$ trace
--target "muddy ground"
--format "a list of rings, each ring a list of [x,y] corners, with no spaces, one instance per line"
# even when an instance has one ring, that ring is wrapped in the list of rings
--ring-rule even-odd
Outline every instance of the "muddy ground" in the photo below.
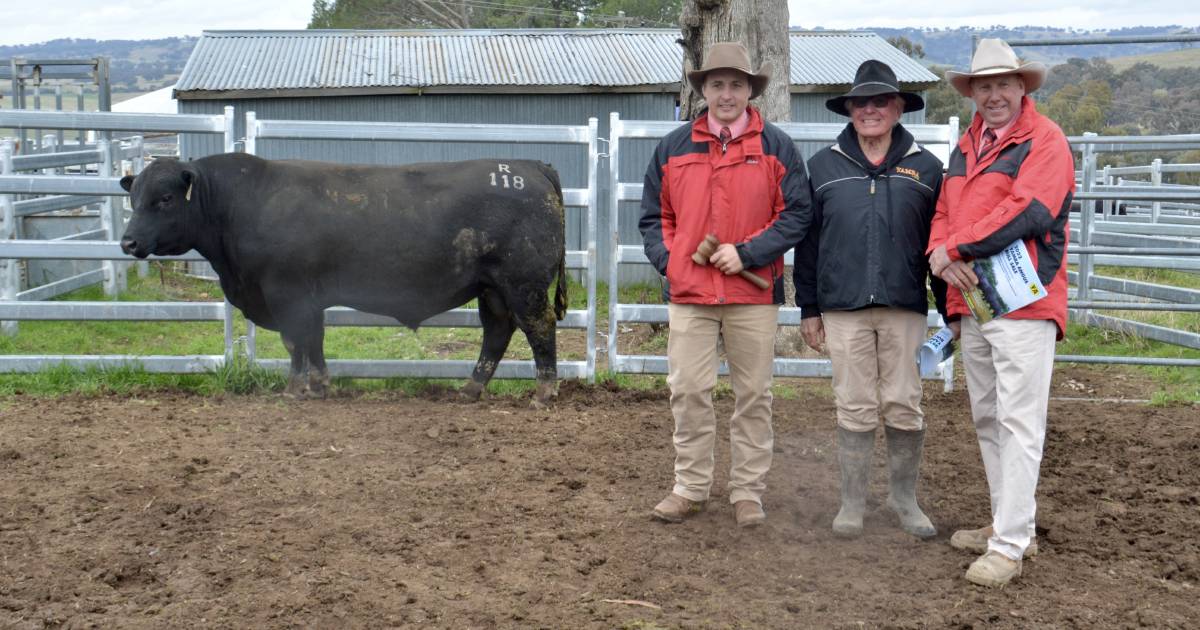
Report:
[[[837,506],[832,400],[825,381],[795,381],[796,398],[776,400],[776,457],[765,502],[769,524],[756,531],[737,531],[724,491],[727,448],[721,444],[716,493],[707,512],[680,526],[652,522],[647,512],[671,487],[670,419],[664,392],[612,391],[566,383],[554,408],[532,411],[522,399],[494,399],[470,406],[441,391],[417,397],[340,395],[324,401],[288,402],[274,396],[211,398],[169,393],[131,397],[37,399],[20,396],[0,401],[0,628],[127,628],[232,627],[639,628],[954,627],[958,628],[1197,627],[1200,614],[1200,410],[1190,406],[1154,407],[1121,399],[1148,398],[1147,383],[1120,371],[1059,367],[1038,505],[1041,555],[1026,564],[1026,576],[1003,591],[984,590],[961,579],[972,557],[946,544],[954,528],[980,526],[988,520],[986,489],[963,389],[944,395],[932,383],[926,395],[929,435],[921,499],[941,533],[933,542],[918,542],[899,531],[886,509],[882,446],[878,447],[866,536],[853,542],[835,539],[828,528]],[[727,416],[733,401],[721,399],[718,408]]]

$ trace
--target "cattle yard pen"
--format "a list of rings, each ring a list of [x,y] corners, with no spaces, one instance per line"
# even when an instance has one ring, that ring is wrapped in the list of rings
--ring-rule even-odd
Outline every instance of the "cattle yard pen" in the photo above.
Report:
[[[150,372],[191,373],[211,371],[232,360],[237,339],[233,336],[233,307],[227,303],[48,302],[22,299],[17,293],[16,260],[57,259],[130,260],[119,248],[117,222],[105,241],[81,242],[58,242],[0,239],[0,261],[9,261],[13,271],[0,296],[0,321],[39,320],[215,321],[224,321],[225,355],[161,356],[0,356],[0,372],[30,372],[65,363],[75,367],[112,367],[136,364]],[[258,121],[251,111],[247,115],[246,151],[255,153],[259,139],[315,138],[375,141],[413,140],[447,142],[536,142],[581,146],[589,152],[588,188],[564,188],[564,206],[585,209],[588,227],[587,250],[567,252],[567,268],[586,271],[588,309],[568,311],[561,327],[586,329],[587,348],[585,361],[559,361],[560,377],[591,380],[595,376],[596,280],[595,210],[597,203],[598,132],[595,118],[583,126],[353,123],[294,121]],[[224,116],[0,111],[0,127],[160,131],[223,134],[225,151],[234,151],[233,107],[226,107]],[[15,225],[8,211],[12,195],[37,193],[117,196],[126,195],[115,176],[12,175],[0,174],[0,199],[5,199],[5,226]],[[444,378],[464,378],[470,375],[474,361],[373,361],[333,360],[328,363],[331,376],[373,378],[400,376]],[[394,319],[341,308],[328,309],[325,324],[336,326],[399,326]],[[454,309],[423,322],[422,327],[479,327],[478,312],[468,309]],[[532,361],[504,361],[497,367],[496,378],[534,378]],[[251,323],[245,340],[248,357],[264,368],[286,370],[286,361],[255,357],[255,329]],[[161,260],[204,261],[192,251],[182,256],[153,258]]]
[[[234,338],[232,307],[226,302],[46,302],[47,298],[103,279],[109,296],[120,289],[120,270],[130,261],[117,244],[123,219],[119,197],[126,195],[112,171],[115,160],[133,159],[135,173],[140,166],[137,142],[118,149],[113,146],[8,159],[0,180],[0,207],[4,210],[0,247],[0,321],[43,320],[220,321],[224,322],[224,355],[175,356],[99,355],[29,355],[0,357],[0,372],[29,372],[64,364],[79,368],[137,365],[149,372],[194,373],[214,370],[234,359],[235,347],[244,340],[247,357],[261,367],[283,371],[287,361],[256,358],[255,329],[250,323],[245,339]],[[588,308],[569,311],[561,327],[585,330],[587,348],[585,361],[559,361],[560,377],[594,380],[599,352],[605,352],[611,372],[664,374],[667,360],[664,356],[619,354],[617,343],[623,323],[666,323],[666,307],[660,304],[619,303],[617,290],[620,264],[647,264],[640,245],[620,244],[618,222],[621,204],[640,200],[642,184],[619,181],[622,143],[656,140],[678,126],[679,122],[624,120],[612,113],[607,153],[600,153],[596,118],[581,126],[394,123],[263,120],[247,112],[244,151],[254,154],[262,141],[296,139],[367,141],[527,143],[574,145],[588,150],[587,188],[564,188],[564,205],[586,212],[586,249],[567,251],[567,268],[584,271]],[[1073,320],[1131,331],[1143,336],[1195,348],[1200,347],[1200,335],[1096,315],[1092,310],[1200,311],[1199,291],[1095,276],[1094,264],[1164,267],[1200,271],[1200,225],[1186,204],[1200,204],[1199,189],[1143,188],[1105,179],[1096,172],[1095,153],[1117,146],[1183,146],[1200,143],[1200,137],[1100,138],[1091,135],[1069,139],[1082,153],[1083,175],[1077,198],[1087,210],[1076,215],[1069,261],[1079,266],[1070,276],[1078,288],[1069,301]],[[236,150],[232,107],[222,115],[76,113],[0,110],[0,128],[222,134],[225,151]],[[13,195],[79,196],[73,204],[105,203],[102,228],[86,234],[103,240],[27,240],[16,230],[20,218],[68,201],[65,196],[13,202]],[[442,360],[391,361],[333,360],[328,363],[331,376],[378,378],[398,376],[466,379],[475,362]],[[109,262],[102,273],[86,272],[58,285],[19,291],[18,260],[81,260]],[[602,271],[597,262],[598,196],[601,160],[607,160],[610,266]],[[1199,359],[1059,355],[1057,361],[1182,366],[1199,366]],[[776,358],[775,375],[817,377],[832,374],[828,359]],[[327,326],[398,326],[394,319],[335,307],[326,312]],[[797,142],[833,142],[844,125],[787,123],[780,126]],[[959,136],[956,118],[948,125],[908,125],[920,143],[947,146]],[[423,322],[424,327],[479,327],[478,313],[472,309],[454,309]],[[597,282],[602,275],[609,280],[609,328],[604,348],[598,346]],[[21,170],[53,168],[91,161],[101,164],[99,175],[15,174]],[[504,360],[496,371],[497,378],[533,378],[533,362]],[[1132,201],[1151,202],[1150,213],[1104,214],[1098,219],[1089,208],[1099,200],[1106,211]],[[793,327],[800,323],[798,308],[783,308],[779,324]],[[953,357],[931,377],[952,385]],[[161,260],[203,261],[194,251],[179,257],[155,257]],[[940,318],[931,311],[928,325],[937,326]],[[1110,178],[1122,172],[1109,168]]]

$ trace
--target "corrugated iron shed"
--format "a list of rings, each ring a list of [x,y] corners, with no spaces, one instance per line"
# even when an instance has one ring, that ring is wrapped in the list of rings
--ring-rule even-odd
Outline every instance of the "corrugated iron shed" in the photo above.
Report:
[[[673,92],[679,89],[683,49],[675,42],[680,33],[673,29],[517,29],[513,30],[405,30],[206,31],[197,44],[175,88],[179,99],[324,95],[351,95],[413,93],[532,92]],[[794,91],[826,91],[850,83],[857,65],[868,58],[878,58],[891,65],[907,89],[923,89],[939,78],[871,32],[792,31],[790,80]]]

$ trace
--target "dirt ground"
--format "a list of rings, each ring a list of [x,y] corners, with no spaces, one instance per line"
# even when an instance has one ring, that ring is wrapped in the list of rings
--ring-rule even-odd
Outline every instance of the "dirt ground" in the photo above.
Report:
[[[941,532],[932,542],[919,542],[903,534],[884,505],[886,474],[878,447],[865,537],[852,541],[835,540],[828,527],[838,506],[832,404],[826,381],[795,381],[799,397],[776,401],[776,454],[765,501],[768,525],[747,533],[735,529],[724,486],[728,447],[720,444],[716,493],[706,512],[680,526],[652,522],[648,511],[671,487],[671,424],[665,392],[616,391],[566,382],[554,407],[536,412],[518,399],[494,399],[470,406],[441,391],[417,397],[344,395],[321,401],[291,402],[275,396],[211,398],[180,394],[46,400],[20,396],[0,401],[0,628],[340,627],[533,628],[943,628],[1198,627],[1200,617],[1200,414],[1194,406],[1155,408],[1121,399],[1148,398],[1147,383],[1119,371],[1059,366],[1038,503],[1041,556],[1026,563],[1026,576],[1003,591],[981,590],[961,578],[972,557],[947,545],[954,528],[982,526],[987,518],[986,488],[963,389],[944,395],[932,383],[926,397],[929,433],[920,499]],[[717,405],[726,418],[733,401],[722,398]]]

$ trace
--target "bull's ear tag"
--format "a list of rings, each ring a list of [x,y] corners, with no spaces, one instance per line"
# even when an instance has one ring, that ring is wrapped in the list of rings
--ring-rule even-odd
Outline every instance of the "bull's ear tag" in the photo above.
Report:
[[[192,193],[192,185],[190,182],[186,192],[185,193],[185,200],[190,202]]]

